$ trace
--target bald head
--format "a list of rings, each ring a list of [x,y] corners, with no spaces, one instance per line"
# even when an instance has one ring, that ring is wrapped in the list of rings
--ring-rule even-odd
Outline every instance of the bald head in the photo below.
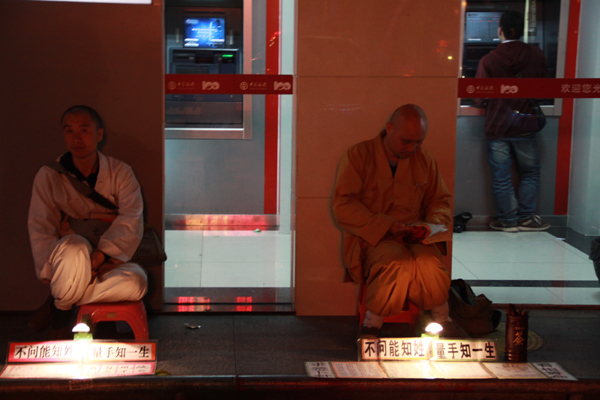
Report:
[[[408,158],[414,154],[419,148],[425,139],[428,127],[427,117],[424,112],[419,106],[412,104],[406,104],[395,110],[390,119],[386,125],[386,134],[384,138],[384,147],[389,160],[392,162]]]
[[[419,106],[412,104],[406,104],[396,109],[390,118],[388,122],[394,124],[398,124],[406,120],[406,121],[411,120],[422,125],[422,127],[426,133],[428,126],[427,118],[424,112]]]

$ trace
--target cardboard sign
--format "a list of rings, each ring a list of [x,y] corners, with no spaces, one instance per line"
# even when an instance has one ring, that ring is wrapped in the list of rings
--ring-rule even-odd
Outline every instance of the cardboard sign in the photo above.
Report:
[[[154,373],[156,366],[156,342],[152,341],[144,342],[124,342],[84,340],[38,342],[24,343],[9,343],[8,363],[0,375],[1,378],[92,378],[114,376],[147,375]]]
[[[361,353],[359,359],[364,361],[387,360],[424,360],[447,361],[495,361],[497,357],[495,341],[476,339],[453,339],[441,340],[430,337],[423,337],[419,338],[395,338],[365,339],[361,340],[360,347]]]

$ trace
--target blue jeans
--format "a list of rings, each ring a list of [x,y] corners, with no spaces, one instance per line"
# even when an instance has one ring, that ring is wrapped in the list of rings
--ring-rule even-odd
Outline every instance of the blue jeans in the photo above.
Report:
[[[492,176],[492,187],[498,209],[498,219],[508,225],[515,225],[518,219],[530,218],[535,213],[540,177],[540,155],[535,134],[488,141],[488,159]],[[512,168],[513,160],[516,164],[519,180],[516,196],[512,178]]]

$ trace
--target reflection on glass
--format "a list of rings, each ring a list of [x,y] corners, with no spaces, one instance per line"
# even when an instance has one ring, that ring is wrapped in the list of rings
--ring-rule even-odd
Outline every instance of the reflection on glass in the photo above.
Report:
[[[221,2],[221,7],[210,6],[207,2],[198,1],[182,4],[176,1],[167,1],[165,11],[165,58],[166,62],[165,69],[167,74],[242,74],[244,70],[243,10],[242,2],[238,1]],[[168,94],[165,100],[165,120],[167,129],[191,129],[212,130],[218,133],[221,129],[244,129],[244,99],[243,95],[217,94],[212,95],[189,94]],[[215,82],[203,82],[209,86]]]
[[[171,127],[204,128],[243,128],[243,95],[193,95],[187,94],[185,95],[166,95],[165,113],[166,115],[166,126]]]
[[[500,43],[498,32],[500,18],[503,12],[510,10],[514,10],[523,14],[525,22],[524,34],[519,40],[541,49],[546,60],[546,69],[544,77],[553,78],[557,76],[558,31],[560,15],[560,0],[529,0],[520,2],[510,1],[480,1],[474,0],[467,3],[466,8],[464,32],[462,70],[461,77],[466,78],[474,78],[481,59],[491,51],[497,48]],[[462,99],[461,105],[475,105],[471,99]],[[540,102],[545,105],[554,103],[552,99],[546,99]]]

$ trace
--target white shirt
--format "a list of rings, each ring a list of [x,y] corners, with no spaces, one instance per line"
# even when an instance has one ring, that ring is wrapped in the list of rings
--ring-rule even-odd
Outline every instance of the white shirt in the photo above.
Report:
[[[109,211],[77,191],[66,176],[45,165],[37,172],[34,182],[28,220],[28,226],[37,277],[41,280],[51,279],[52,269],[48,261],[56,243],[60,238],[61,212],[74,218],[83,219],[90,218],[90,213],[108,213]],[[130,260],[141,240],[143,231],[143,203],[140,186],[130,166],[120,161],[98,152],[99,162],[99,170],[95,190],[117,206],[119,214],[110,227],[102,236],[97,249],[111,257],[125,262]]]

